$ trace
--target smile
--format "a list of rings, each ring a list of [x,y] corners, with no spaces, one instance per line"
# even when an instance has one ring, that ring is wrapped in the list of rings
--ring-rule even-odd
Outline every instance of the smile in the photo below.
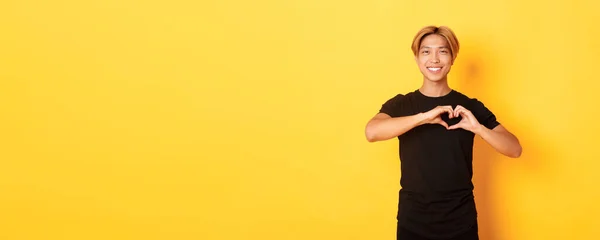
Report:
[[[438,67],[433,68],[435,67],[430,67],[426,68],[430,71],[435,72],[437,72],[441,70],[441,69],[442,68]]]

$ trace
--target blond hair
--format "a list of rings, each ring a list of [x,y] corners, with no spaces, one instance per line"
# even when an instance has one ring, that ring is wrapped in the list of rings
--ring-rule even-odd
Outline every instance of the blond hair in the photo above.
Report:
[[[415,36],[412,43],[412,50],[414,55],[417,56],[422,40],[427,36],[432,34],[436,34],[441,36],[445,38],[449,45],[451,52],[453,60],[456,58],[459,51],[460,45],[458,39],[454,33],[449,27],[445,26],[427,26],[420,29]]]

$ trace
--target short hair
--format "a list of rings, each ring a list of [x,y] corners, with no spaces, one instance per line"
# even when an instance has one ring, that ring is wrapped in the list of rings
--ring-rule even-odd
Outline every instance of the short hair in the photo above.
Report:
[[[422,40],[427,36],[432,34],[436,34],[441,36],[445,38],[449,45],[453,59],[456,58],[459,51],[460,45],[458,39],[454,33],[449,27],[445,26],[427,26],[420,29],[415,36],[412,43],[412,50],[414,55],[417,56]]]

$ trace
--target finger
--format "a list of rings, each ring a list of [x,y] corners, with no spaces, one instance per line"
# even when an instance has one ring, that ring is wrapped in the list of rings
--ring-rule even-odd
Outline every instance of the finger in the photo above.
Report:
[[[462,109],[466,109],[462,106],[460,105],[456,105],[458,106],[454,109],[454,114],[457,118],[459,115],[459,111],[464,110]]]
[[[471,111],[464,107],[460,105],[459,104],[455,110],[461,111],[468,112],[470,113]]]
[[[446,122],[438,118],[436,122],[436,123],[441,125],[445,127],[447,130],[449,126],[448,126]]]
[[[447,129],[448,129],[448,124],[443,120],[439,118],[437,118],[434,123],[436,123],[443,126]]]
[[[468,110],[464,108],[462,108],[458,110],[457,113],[466,118],[474,118],[474,115]]]
[[[461,115],[464,111],[464,109],[462,108],[457,108],[454,110],[454,114],[457,116]]]
[[[446,112],[449,114],[449,118],[453,118],[454,117],[454,113],[452,107],[453,106],[443,106],[443,108],[445,111]]]
[[[447,112],[447,114],[448,112],[451,118],[452,116],[451,107],[449,110],[448,106],[438,106],[435,110],[436,116],[439,116]]]
[[[457,124],[450,126],[446,129],[451,130],[462,128],[463,128],[462,125],[463,124],[458,123],[460,124]]]

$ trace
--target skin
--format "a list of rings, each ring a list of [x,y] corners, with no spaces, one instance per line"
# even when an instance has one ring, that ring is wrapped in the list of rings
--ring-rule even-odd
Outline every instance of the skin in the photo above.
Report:
[[[393,118],[387,114],[383,113],[376,114],[366,125],[365,132],[366,137],[369,142],[373,142],[382,141],[394,138],[401,135],[415,127],[425,124],[440,124],[450,131],[456,129],[464,129],[470,131],[479,136],[500,153],[511,158],[519,158],[522,152],[522,148],[517,137],[510,132],[503,126],[499,125],[493,129],[489,129],[479,123],[473,114],[467,109],[460,105],[453,109],[451,106],[438,106],[430,111],[409,116],[399,117]],[[444,37],[436,34],[431,34],[423,39],[418,53],[414,58],[423,76],[423,83],[419,90],[423,95],[434,97],[444,96],[452,91],[448,84],[447,76],[454,62],[450,47]],[[458,123],[449,127],[441,118],[442,113],[448,113],[450,118],[461,116],[462,120]]]

